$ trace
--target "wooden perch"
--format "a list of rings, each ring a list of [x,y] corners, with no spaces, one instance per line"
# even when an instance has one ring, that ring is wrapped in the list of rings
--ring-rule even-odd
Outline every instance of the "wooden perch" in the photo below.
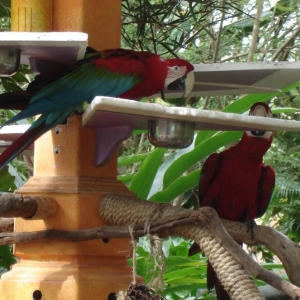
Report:
[[[49,197],[33,196],[22,196],[18,194],[7,193],[0,196],[0,217],[22,217],[26,219],[46,219],[54,216],[57,210],[57,205],[56,201]]]
[[[35,214],[37,210],[38,206],[37,202],[31,197],[24,197],[24,199],[21,195],[15,194],[7,193],[0,196],[0,217],[20,217],[29,218]]]
[[[6,218],[0,217],[0,232],[13,232],[14,228],[14,218]]]
[[[257,225],[255,228],[255,234],[253,240],[248,231],[247,225],[242,223],[237,222],[233,222],[226,220],[221,220],[228,233],[236,240],[240,241],[250,246],[257,245],[263,245],[273,252],[280,260],[284,266],[286,272],[292,283],[300,287],[300,250],[299,246],[295,245],[291,240],[281,233],[270,227],[266,226],[261,226]]]
[[[216,226],[222,228],[219,224],[219,219],[214,211],[211,213],[206,211],[211,209],[207,208],[196,211],[189,211],[179,216],[172,216],[158,222],[153,222],[150,227],[149,233],[167,236],[173,234],[173,229],[179,226],[200,224],[203,222],[210,227],[213,233],[220,237],[224,246],[231,254],[257,278],[261,279],[280,290],[294,299],[300,296],[300,289],[297,287],[283,280],[276,275],[262,268],[235,243],[225,235],[223,237],[223,229],[219,230]],[[74,242],[85,241],[95,239],[120,238],[129,238],[130,234],[127,227],[117,226],[105,226],[101,227],[74,231],[54,230],[48,230],[32,232],[16,233],[0,233],[0,245],[8,244],[32,242],[40,242],[63,241]],[[223,220],[225,227],[234,237],[243,242],[253,245],[259,243],[264,245],[268,245],[276,240],[278,244],[287,245],[286,248],[282,247],[274,249],[274,253],[282,259],[283,265],[287,267],[289,277],[295,284],[300,285],[299,274],[300,251],[295,246],[291,247],[292,242],[288,240],[285,236],[273,229],[263,226],[257,226],[256,231],[255,238],[252,240],[244,224]],[[137,238],[145,235],[145,231],[144,226],[135,226],[133,232],[133,236]],[[272,232],[272,236],[270,236],[269,228]]]

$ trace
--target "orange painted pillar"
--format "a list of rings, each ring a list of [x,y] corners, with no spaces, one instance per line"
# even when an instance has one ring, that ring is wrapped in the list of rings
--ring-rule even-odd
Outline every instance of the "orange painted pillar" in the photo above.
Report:
[[[108,193],[117,193],[125,195],[132,195],[122,183],[116,180],[117,154],[103,167],[94,167],[95,133],[93,129],[81,126],[81,116],[76,116],[68,120],[67,124],[61,125],[47,133],[37,140],[35,144],[34,167],[34,176],[21,188],[16,192],[25,195],[37,195],[50,196],[58,202],[58,210],[54,217],[44,220],[26,220],[18,218],[15,222],[15,231],[21,232],[41,230],[48,228],[54,229],[73,230],[98,227],[104,225],[99,216],[99,203],[102,197]],[[113,239],[109,241],[96,240],[76,243],[68,242],[34,243],[16,244],[13,251],[20,261],[13,267],[11,271],[3,275],[0,282],[0,299],[18,300],[23,299],[73,300],[100,299],[108,299],[110,294],[127,288],[132,279],[131,270],[126,264],[130,249],[129,241],[122,239]],[[53,0],[52,5],[53,14],[52,21],[54,31],[80,31],[89,33],[89,45],[97,49],[118,47],[120,42],[121,0]],[[12,4],[16,3],[31,2],[21,0],[12,0]],[[32,3],[43,5],[44,1],[32,0]],[[33,13],[40,10],[32,6]],[[19,11],[15,7],[11,11]],[[13,19],[13,24],[19,24]],[[13,25],[14,31],[18,29]]]
[[[99,51],[105,49],[116,48],[120,46],[121,28],[121,0],[53,0],[53,31],[79,31],[88,33],[89,37],[89,46]]]

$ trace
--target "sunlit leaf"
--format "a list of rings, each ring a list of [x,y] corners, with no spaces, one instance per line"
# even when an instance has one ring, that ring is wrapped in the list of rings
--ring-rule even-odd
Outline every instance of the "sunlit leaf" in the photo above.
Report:
[[[147,197],[151,188],[152,183],[155,176],[163,158],[164,157],[165,149],[161,148],[157,148],[144,160],[142,165],[137,174],[136,172],[135,176],[133,176],[131,185],[130,186],[130,190],[134,191],[135,194],[141,199],[147,199]]]

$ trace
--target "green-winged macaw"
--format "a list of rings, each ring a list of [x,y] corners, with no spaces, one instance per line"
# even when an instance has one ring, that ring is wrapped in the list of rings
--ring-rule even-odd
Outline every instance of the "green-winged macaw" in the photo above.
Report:
[[[74,114],[82,112],[84,102],[90,103],[96,96],[108,96],[134,100],[139,100],[159,92],[165,88],[171,90],[182,90],[183,94],[191,91],[194,83],[193,65],[184,60],[175,58],[164,60],[158,55],[148,52],[140,52],[122,49],[112,49],[96,53],[72,66],[67,70],[52,74],[48,78],[44,75],[37,76],[37,83],[27,90],[20,101],[13,101],[9,105],[9,100],[17,94],[6,94],[0,104],[0,108],[18,108],[23,110],[4,124],[4,126],[19,120],[40,114],[41,116],[33,123],[29,129],[0,155],[0,170],[41,135],[53,128]]]
[[[263,162],[263,157],[271,145],[273,138],[273,131],[246,131],[238,144],[222,152],[210,155],[203,165],[200,176],[199,187],[199,195],[200,207],[209,206],[215,209],[220,218],[240,222],[247,222],[253,231],[254,219],[262,216],[265,212],[269,204],[273,191],[275,183],[275,171],[269,166],[265,166]],[[218,279],[210,263],[208,263],[207,272],[207,286],[210,291],[216,285],[217,300],[226,300],[230,298]],[[250,110],[250,115],[266,117],[271,117],[272,113],[268,105],[264,103],[255,103]],[[196,253],[200,250],[198,245],[194,243],[191,247],[189,253],[191,255]]]

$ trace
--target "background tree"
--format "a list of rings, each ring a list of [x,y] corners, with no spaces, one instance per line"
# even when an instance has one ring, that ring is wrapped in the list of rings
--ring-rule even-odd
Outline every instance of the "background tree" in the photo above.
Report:
[[[122,47],[155,52],[165,57],[178,56],[195,63],[228,63],[249,61],[292,61],[299,60],[300,54],[299,46],[300,16],[298,0],[252,0],[248,1],[202,0],[122,0]],[[220,151],[230,143],[237,141],[242,136],[241,132],[204,131],[196,133],[194,142],[189,148],[180,150],[156,149],[148,141],[144,131],[135,131],[133,137],[121,145],[123,152],[119,158],[119,178],[141,198],[153,201],[166,201],[192,209],[197,199],[197,186],[202,163],[211,152]],[[272,147],[265,158],[265,163],[275,168],[277,175],[276,189],[269,209],[263,221],[272,224],[299,244],[299,167],[299,133],[277,132]],[[176,238],[170,238],[165,242],[163,248],[168,263],[164,274],[165,284],[165,297],[171,299],[184,299],[188,297],[214,299],[214,295],[206,292],[205,267],[205,258],[198,255],[190,258],[186,255],[191,242]],[[299,82],[279,93],[258,95],[186,98],[186,105],[190,107],[228,112],[245,113],[253,103],[259,101],[268,101],[276,117],[299,120]],[[21,185],[31,173],[32,162],[29,157],[20,156],[9,165],[9,172],[14,176],[13,184],[2,187],[0,191],[12,191]],[[25,88],[34,76],[27,66],[22,66],[19,73],[9,78],[0,78],[0,92],[8,92]],[[142,239],[137,249],[138,261],[138,272],[149,282],[153,261],[147,261],[150,250],[149,242]],[[0,30],[10,30],[10,0],[0,0]],[[254,254],[259,253],[269,262],[266,267],[274,269],[282,266],[272,263],[272,254],[261,247],[252,250]],[[2,122],[14,115],[15,111],[1,111]],[[164,99],[170,105],[177,105],[177,99]],[[154,98],[143,101],[156,101]],[[13,178],[7,173],[8,178]]]

